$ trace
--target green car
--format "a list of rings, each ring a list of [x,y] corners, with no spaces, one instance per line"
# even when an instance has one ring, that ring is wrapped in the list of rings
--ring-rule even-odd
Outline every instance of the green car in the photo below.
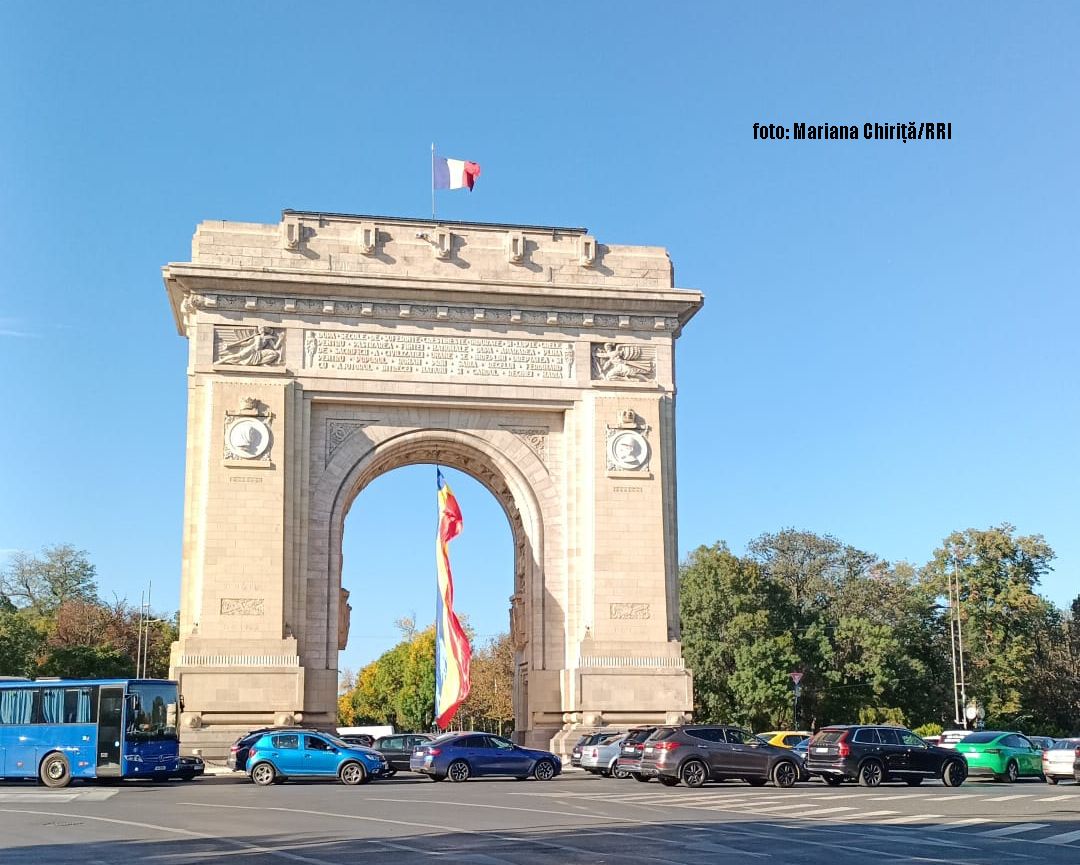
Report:
[[[1042,763],[1042,751],[1026,737],[1018,733],[995,731],[980,731],[967,736],[955,746],[957,752],[963,755],[967,763],[970,776],[991,775],[998,780],[1013,782],[1022,777],[1033,777],[1043,780]]]

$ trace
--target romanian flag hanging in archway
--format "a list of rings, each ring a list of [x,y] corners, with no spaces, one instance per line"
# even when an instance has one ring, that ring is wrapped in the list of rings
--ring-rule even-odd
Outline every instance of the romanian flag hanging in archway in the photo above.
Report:
[[[453,581],[449,557],[449,542],[461,532],[462,516],[457,501],[441,473],[437,468],[439,519],[436,549],[438,587],[436,614],[436,671],[435,718],[439,728],[445,730],[459,707],[469,694],[471,649],[467,637],[453,609]]]

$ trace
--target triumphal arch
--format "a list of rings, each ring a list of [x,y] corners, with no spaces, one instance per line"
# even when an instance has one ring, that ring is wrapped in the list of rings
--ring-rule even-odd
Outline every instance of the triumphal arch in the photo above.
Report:
[[[516,651],[515,734],[522,743],[559,747],[582,727],[677,720],[692,708],[692,686],[679,643],[675,466],[675,339],[703,302],[700,292],[674,288],[673,267],[664,248],[604,244],[581,229],[286,211],[276,225],[207,220],[196,228],[190,262],[168,264],[163,275],[178,331],[189,340],[187,454],[180,630],[170,661],[185,698],[184,746],[218,754],[239,731],[267,724],[335,724],[338,660],[349,626],[347,595],[341,589],[343,524],[351,503],[374,478],[401,465],[432,462],[466,471],[492,491],[507,515],[515,547],[515,571],[491,591],[509,591],[509,629]]]

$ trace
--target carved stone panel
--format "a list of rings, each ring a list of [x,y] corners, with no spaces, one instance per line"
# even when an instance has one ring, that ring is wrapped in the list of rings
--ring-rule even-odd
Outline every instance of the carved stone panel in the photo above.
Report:
[[[610,618],[618,620],[646,620],[651,618],[650,604],[637,602],[617,602],[610,604]]]
[[[545,427],[530,428],[508,427],[509,431],[527,444],[540,459],[543,462],[547,463],[547,437],[549,430]]]
[[[220,614],[238,616],[260,616],[265,615],[265,598],[221,598],[220,605]]]
[[[593,343],[591,347],[592,373],[593,380],[614,381],[632,381],[643,382],[655,380],[655,349],[647,346],[612,342]]]
[[[520,378],[566,380],[572,378],[574,355],[572,343],[563,341],[506,339],[454,336],[431,336],[414,334],[313,330],[305,334],[305,363],[308,369],[331,371],[443,376],[476,376],[488,378]]]
[[[222,364],[252,366],[277,366],[283,364],[285,333],[283,329],[264,326],[249,328],[216,327],[214,332],[215,340],[215,358],[217,363]]]

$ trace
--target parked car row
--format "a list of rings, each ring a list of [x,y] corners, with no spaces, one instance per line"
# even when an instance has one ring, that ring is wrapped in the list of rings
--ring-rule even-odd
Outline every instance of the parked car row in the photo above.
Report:
[[[364,784],[374,779],[391,777],[399,771],[415,771],[438,781],[447,778],[460,783],[474,776],[503,775],[549,781],[561,772],[562,766],[558,757],[550,752],[524,748],[501,737],[483,733],[450,733],[438,737],[420,732],[379,737],[370,747],[316,730],[301,727],[258,729],[240,738],[231,748],[227,764],[232,770],[246,772],[255,784],[267,786],[296,777],[335,777],[346,785]]]
[[[829,725],[810,737],[799,731],[773,731],[756,736],[731,725],[681,724],[601,731],[583,736],[572,750],[572,761],[590,773],[647,782],[654,778],[666,786],[702,787],[706,782],[740,778],[755,787],[770,783],[783,789],[816,776],[832,787],[850,781],[869,788],[893,780],[916,786],[927,780],[939,780],[947,787],[959,786],[970,776],[987,776],[1010,782],[1025,777],[1045,778],[1051,784],[1071,777],[1080,782],[1080,738],[1059,740],[1044,750],[1022,734],[987,730],[969,733],[950,747],[928,743],[908,729],[886,725]],[[497,735],[475,732],[456,732],[436,737],[425,733],[404,733],[380,737],[370,747],[316,730],[296,727],[254,730],[232,745],[228,766],[247,773],[256,784],[265,786],[296,777],[335,777],[349,786],[411,770],[437,781],[462,782],[474,777],[499,775],[548,781],[562,772],[562,761],[550,751],[525,748]],[[194,760],[184,768],[196,775],[203,770]]]

